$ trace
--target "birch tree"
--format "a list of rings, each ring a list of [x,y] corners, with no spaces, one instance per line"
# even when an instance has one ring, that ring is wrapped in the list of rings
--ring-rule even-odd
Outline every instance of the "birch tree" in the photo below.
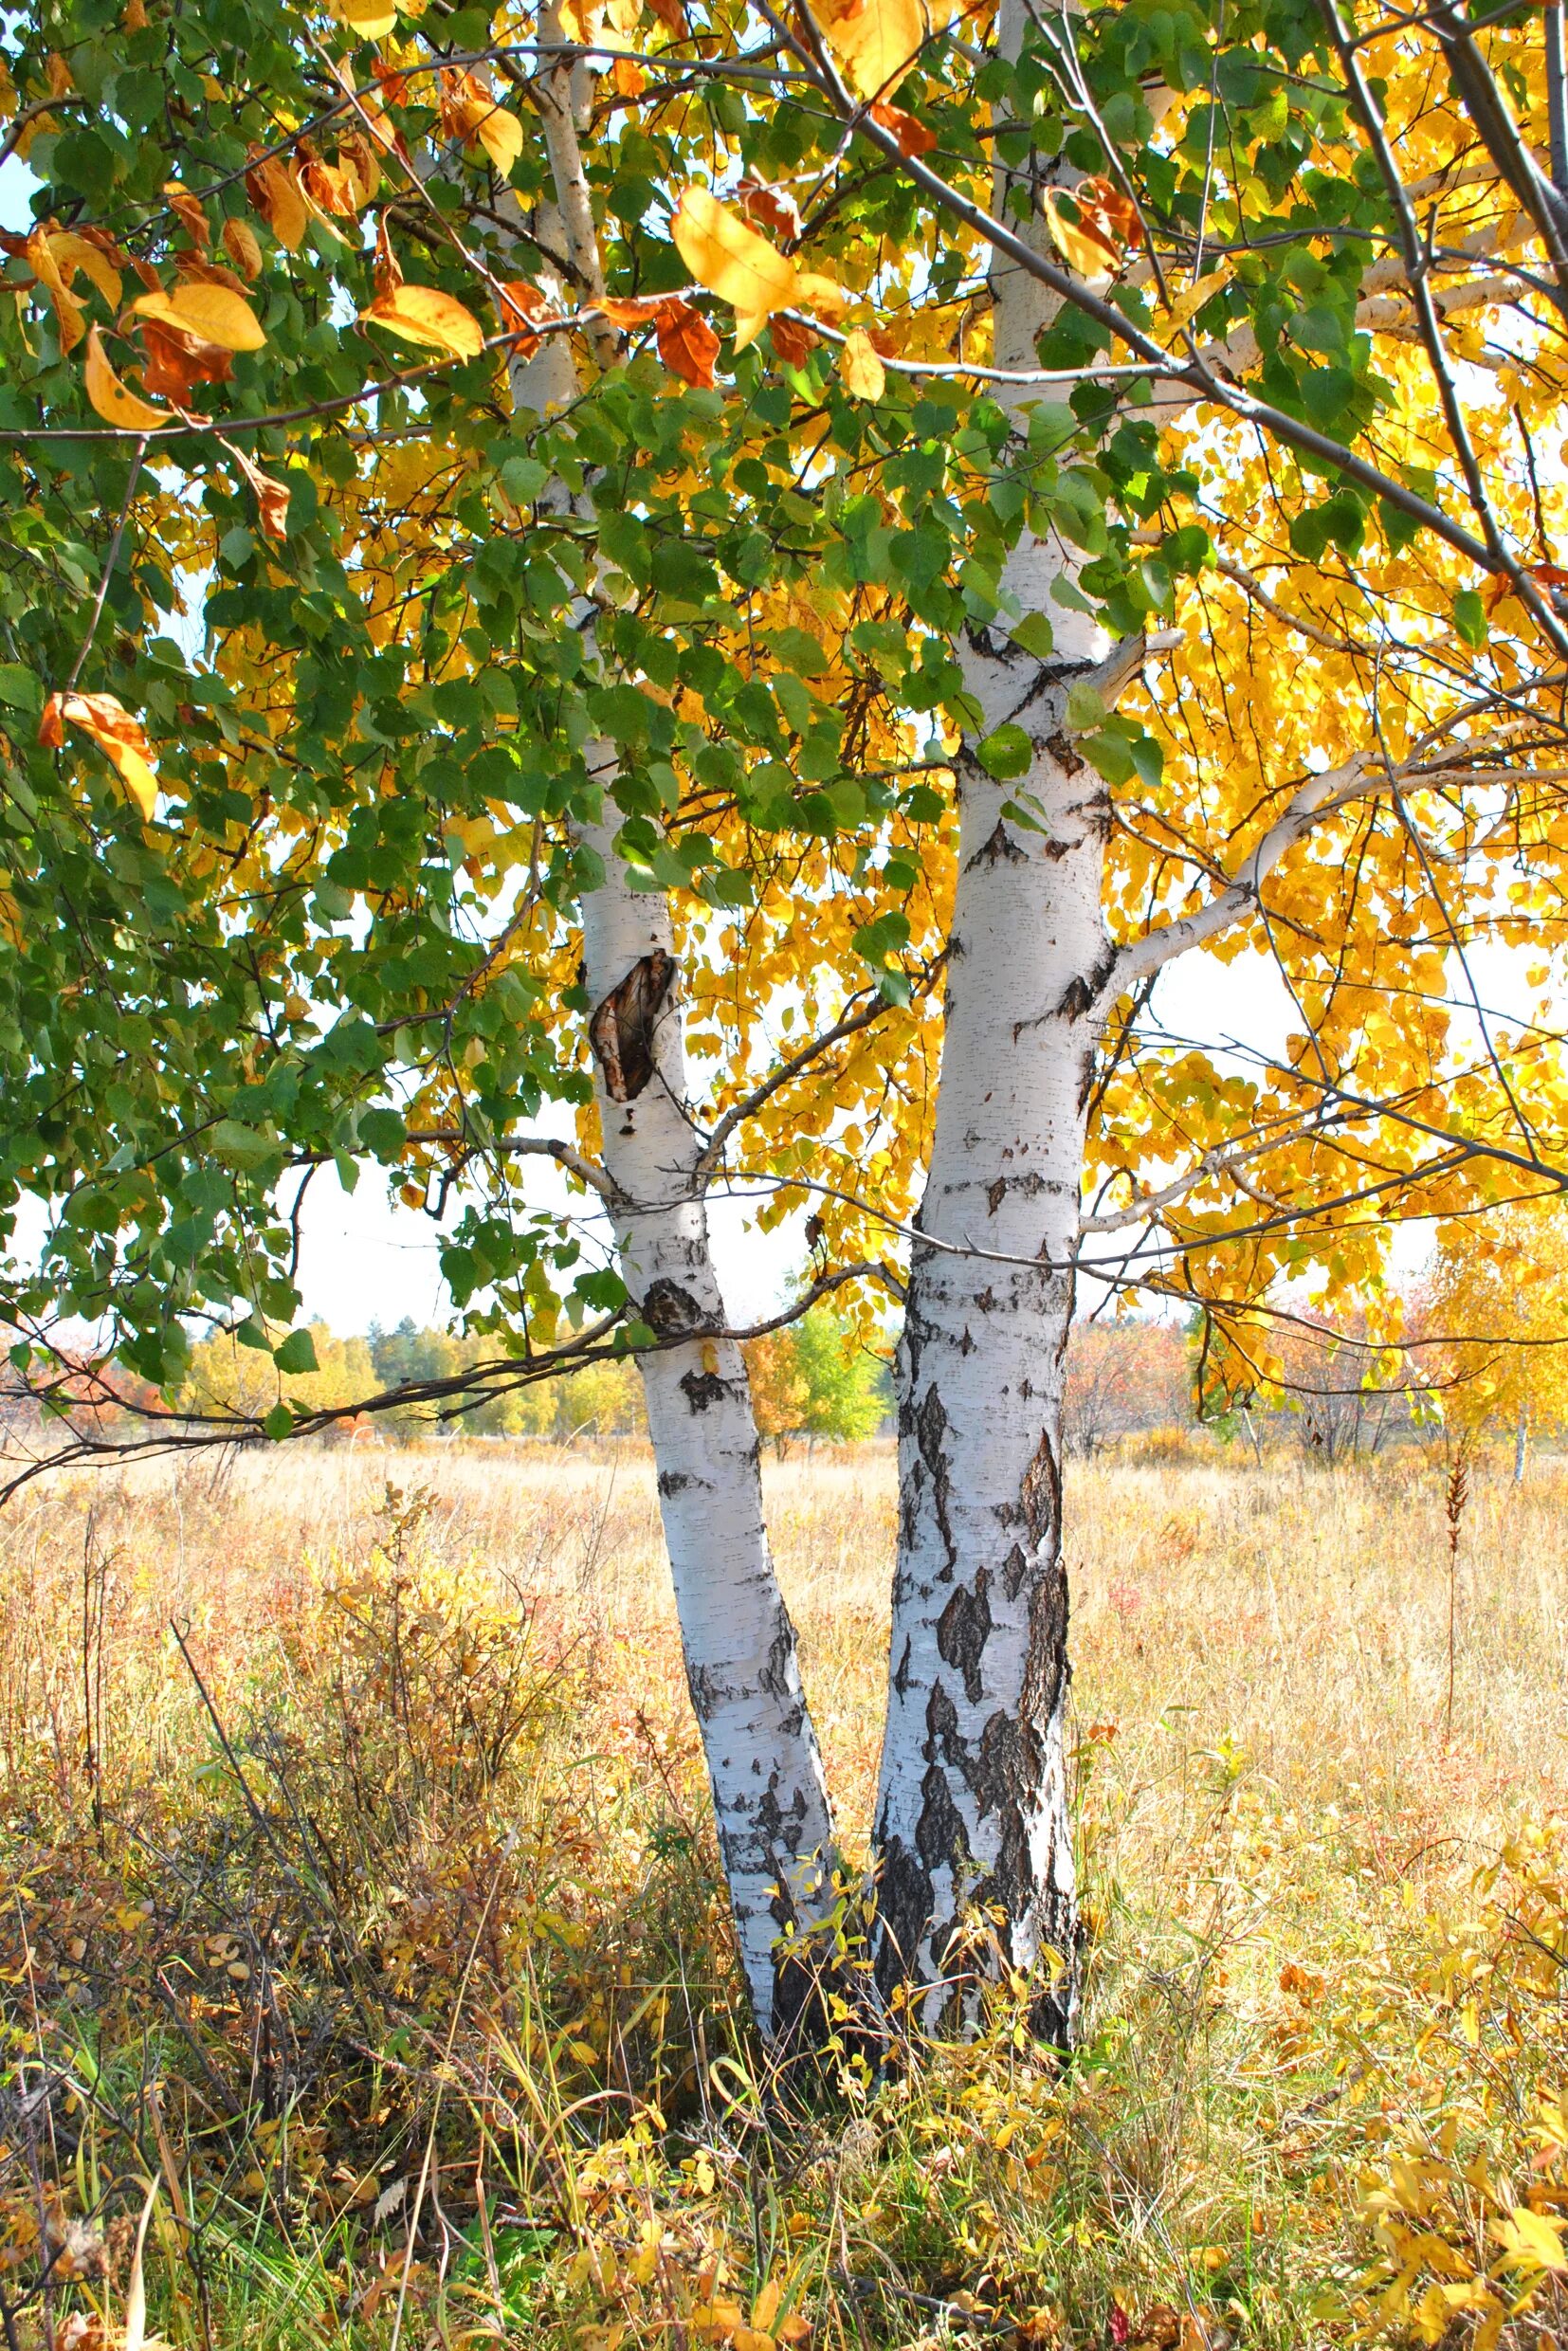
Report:
[[[1472,951],[1527,946],[1550,985],[1563,902],[1561,477],[1537,452],[1561,421],[1562,104],[1555,24],[1264,4],[936,13],[911,0],[776,16],[663,0],[534,16],[336,0],[329,17],[236,0],[181,10],[71,0],[8,31],[14,152],[35,183],[7,249],[0,699],[5,714],[0,995],[6,1213],[46,1220],[5,1278],[14,1372],[46,1406],[123,1396],[133,1433],[65,1412],[48,1461],[321,1428],[287,1384],[313,1367],[299,1261],[308,1187],[377,1171],[437,1223],[454,1317],[494,1347],[447,1379],[342,1399],[336,1410],[452,1409],[613,1356],[636,1355],[745,1977],[763,2034],[783,2032],[839,1914],[831,1813],[760,1509],[755,1418],[706,1234],[715,1188],[744,1190],[762,1222],[808,1216],[809,1303],[830,1292],[868,1321],[900,1297],[900,1524],[874,1859],[874,1999],[957,2022],[1000,1966],[1031,1977],[1042,2032],[1069,2037],[1078,2004],[1060,1423],[1065,1341],[1083,1277],[1181,1298],[1265,1369],[1283,1279],[1376,1300],[1395,1218],[1468,1214],[1563,1183],[1561,1066],[1551,1021],[1497,1022]],[[1274,974],[1290,1013],[1277,1040],[1235,1048],[1161,1028],[1161,973],[1193,952]],[[277,1400],[199,1420],[174,1411],[197,1333],[211,1327],[270,1362]]]

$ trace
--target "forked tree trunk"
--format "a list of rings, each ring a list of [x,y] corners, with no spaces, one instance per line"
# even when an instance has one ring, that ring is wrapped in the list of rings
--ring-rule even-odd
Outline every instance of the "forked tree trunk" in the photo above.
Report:
[[[1109,795],[1065,729],[1067,691],[1106,650],[1092,624],[1051,598],[1080,560],[1067,545],[1025,536],[1004,570],[1004,589],[1054,623],[1057,651],[1048,662],[1022,653],[1000,624],[960,647],[966,683],[985,712],[980,737],[1008,720],[1025,729],[1033,749],[1028,775],[1004,788],[990,779],[967,738],[957,759],[961,829],[936,1132],[898,1365],[900,1516],[886,1727],[875,1827],[880,1880],[875,1967],[884,1994],[907,1980],[927,2024],[966,2013],[976,1975],[994,1974],[992,1937],[1012,1966],[1040,1972],[1035,2023],[1051,2039],[1069,2039],[1077,2003],[1077,1910],[1064,1725],[1068,1684],[1068,1590],[1061,1539],[1062,1406],[1086,1118],[1097,1035],[1088,1010],[1110,963],[1100,904]],[[998,366],[1030,368],[1048,297],[1000,256],[993,266]],[[1000,40],[1016,39],[1022,0],[1004,0]],[[1003,814],[1008,799],[1031,807],[1043,830]]]
[[[639,1358],[687,1679],[707,1764],[741,1964],[757,2026],[769,2040],[788,2034],[811,1993],[816,1954],[802,1942],[834,1907],[832,1825],[819,1749],[800,1682],[794,1631],[779,1589],[763,1522],[758,1437],[743,1357],[733,1340],[683,1336],[729,1326],[709,1245],[699,1134],[687,1107],[681,989],[668,904],[662,895],[632,891],[614,847],[613,751],[591,742],[585,756],[607,787],[601,820],[577,829],[605,877],[582,900],[583,978],[592,1007],[590,1030],[620,1271],[634,1313],[666,1344]],[[579,278],[569,298],[582,301],[603,288],[566,73],[539,93],[557,200],[540,232],[544,249],[572,256]],[[568,403],[577,391],[567,340],[550,337],[513,378],[518,402],[540,411]]]

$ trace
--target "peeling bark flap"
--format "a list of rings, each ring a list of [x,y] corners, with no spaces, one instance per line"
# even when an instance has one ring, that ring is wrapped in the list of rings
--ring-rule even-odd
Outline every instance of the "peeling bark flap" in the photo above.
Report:
[[[589,1026],[590,1043],[601,1067],[608,1095],[617,1103],[630,1103],[646,1089],[654,1072],[654,1030],[658,1015],[671,989],[675,974],[675,959],[661,947],[640,959],[593,1011]]]

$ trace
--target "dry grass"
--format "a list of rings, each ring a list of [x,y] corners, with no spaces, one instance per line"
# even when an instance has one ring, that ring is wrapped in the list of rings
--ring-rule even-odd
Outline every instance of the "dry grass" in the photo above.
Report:
[[[1195,1452],[1074,1468],[1069,1486],[1082,1834],[1092,1944],[1085,2055],[1066,2081],[1036,2068],[1004,2003],[978,2049],[909,2053],[890,2077],[764,2099],[737,2025],[647,1463],[457,1445],[419,1452],[288,1451],[80,1482],[31,1496],[0,1531],[0,1759],[6,1774],[0,1959],[15,2077],[1,2117],[7,2305],[17,2339],[112,2340],[125,2287],[127,2214],[163,2178],[149,2261],[163,2329],[175,2342],[449,2342],[483,2331],[581,2341],[801,2340],[901,2343],[967,2325],[1026,2342],[1146,2342],[1463,2339],[1550,2320],[1549,2263],[1509,2256],[1511,2213],[1568,2210],[1535,2100],[1568,2085],[1559,1992],[1568,1924],[1555,1842],[1521,1842],[1561,1809],[1568,1728],[1568,1471],[1542,1464],[1522,1493],[1483,1468],[1461,1532],[1454,1718],[1446,1722],[1449,1591],[1441,1463],[1424,1454],[1332,1475],[1285,1460],[1262,1471]],[[769,1517],[849,1844],[864,1844],[875,1771],[895,1495],[888,1449],[769,1465]],[[428,1491],[424,1515],[385,1506],[387,1483]],[[1507,1847],[1497,1887],[1476,1873]]]

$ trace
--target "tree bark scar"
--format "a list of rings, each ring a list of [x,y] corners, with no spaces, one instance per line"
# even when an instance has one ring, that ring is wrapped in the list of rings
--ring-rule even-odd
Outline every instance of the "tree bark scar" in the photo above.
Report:
[[[1076,751],[1069,737],[1061,729],[1048,738],[1044,747],[1058,765],[1066,776],[1070,777],[1083,770],[1086,763]]]
[[[973,1589],[956,1588],[937,1625],[938,1650],[945,1662],[961,1673],[968,1704],[978,1704],[983,1691],[982,1656],[994,1624],[988,1598],[990,1574],[982,1565],[976,1573]]]
[[[659,1277],[649,1284],[637,1307],[640,1317],[660,1338],[668,1339],[686,1335],[700,1328],[704,1319],[702,1308],[694,1297],[668,1277]]]
[[[1007,1195],[1008,1182],[1006,1178],[998,1176],[991,1182],[987,1189],[988,1213],[994,1216]]]
[[[659,1013],[673,986],[676,968],[674,958],[661,947],[639,960],[593,1011],[589,1024],[589,1035],[610,1099],[624,1103],[635,1100],[648,1085],[655,1069],[655,1030]]]
[[[1047,1546],[1053,1555],[1059,1537],[1061,1519],[1061,1486],[1060,1474],[1048,1430],[1042,1431],[1038,1448],[1021,1482],[1020,1500],[1031,1547],[1037,1553]]]
[[[1030,1599],[1029,1637],[1021,1694],[1021,1713],[1024,1723],[1042,1733],[1057,1712],[1070,1676],[1068,1650],[1069,1602],[1067,1574],[1060,1560],[1055,1561],[1041,1575]]]
[[[1019,864],[1027,862],[1027,854],[1010,835],[1002,819],[998,818],[993,832],[967,862],[966,870],[1003,860]]]
[[[722,1399],[729,1391],[721,1375],[692,1371],[684,1375],[679,1383],[694,1413],[705,1412],[709,1407]]]

